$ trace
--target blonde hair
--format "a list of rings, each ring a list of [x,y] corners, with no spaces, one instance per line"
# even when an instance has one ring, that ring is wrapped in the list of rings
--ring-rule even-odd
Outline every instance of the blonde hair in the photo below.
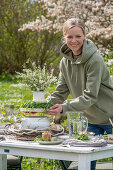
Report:
[[[85,25],[83,21],[79,19],[75,18],[70,18],[72,19],[68,19],[64,24],[63,29],[63,35],[65,36],[68,30],[74,27],[76,27],[76,26],[81,28],[83,32],[84,36],[85,34]]]

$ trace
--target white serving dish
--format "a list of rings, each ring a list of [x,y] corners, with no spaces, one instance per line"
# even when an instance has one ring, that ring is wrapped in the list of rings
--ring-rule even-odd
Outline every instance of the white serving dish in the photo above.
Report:
[[[50,128],[50,121],[48,117],[38,116],[26,116],[28,117],[24,117],[22,120],[22,123],[21,124],[23,129],[34,129],[32,130],[37,129],[43,129],[41,130],[45,129]]]

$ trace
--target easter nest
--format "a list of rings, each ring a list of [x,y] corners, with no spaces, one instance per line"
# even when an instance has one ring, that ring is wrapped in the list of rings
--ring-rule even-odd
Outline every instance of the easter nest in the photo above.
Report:
[[[45,129],[35,129],[37,130],[29,129],[23,129],[21,123],[21,122],[17,123],[12,123],[5,126],[5,132],[4,130],[5,135],[8,135],[8,137],[12,136],[17,139],[20,140],[24,140],[28,141],[26,140],[30,141],[28,140],[33,141],[36,137],[40,137],[41,136],[43,132],[47,131],[51,133],[51,136],[58,136],[64,134],[64,129],[61,125],[57,125],[57,129],[53,129],[49,128]]]

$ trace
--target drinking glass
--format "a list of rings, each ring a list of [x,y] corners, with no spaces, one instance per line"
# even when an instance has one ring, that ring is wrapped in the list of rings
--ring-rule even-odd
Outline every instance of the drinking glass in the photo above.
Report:
[[[10,120],[11,117],[13,117],[13,121],[16,122],[17,116],[17,112],[19,108],[19,106],[15,106],[10,104],[8,105],[9,104],[5,105],[4,104],[4,108],[9,120]]]

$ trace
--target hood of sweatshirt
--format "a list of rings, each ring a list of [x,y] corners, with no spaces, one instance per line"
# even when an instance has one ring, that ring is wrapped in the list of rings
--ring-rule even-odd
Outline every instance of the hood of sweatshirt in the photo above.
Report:
[[[63,44],[60,51],[62,53],[60,54],[64,56],[63,57],[67,58],[69,60],[74,64],[75,63],[76,64],[80,64],[86,62],[96,51],[97,53],[97,48],[95,44],[90,40],[89,39],[85,39],[83,43],[82,52],[81,56],[75,60],[74,58],[73,60],[72,54],[72,50],[66,45],[68,44]]]

